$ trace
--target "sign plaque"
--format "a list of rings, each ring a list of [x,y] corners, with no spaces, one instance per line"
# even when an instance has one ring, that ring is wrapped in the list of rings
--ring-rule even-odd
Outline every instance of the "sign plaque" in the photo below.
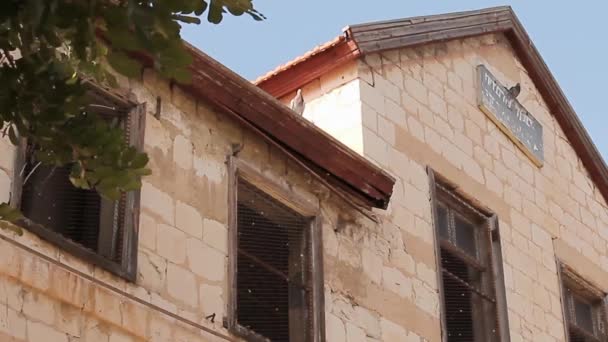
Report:
[[[480,108],[539,168],[543,165],[544,158],[543,143],[543,127],[518,101],[490,72],[484,65],[477,66],[479,86],[479,93],[478,104]]]

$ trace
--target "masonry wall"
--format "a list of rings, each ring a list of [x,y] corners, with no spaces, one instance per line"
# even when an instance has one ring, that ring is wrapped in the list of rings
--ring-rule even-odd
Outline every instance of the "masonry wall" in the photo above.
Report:
[[[145,144],[153,174],[145,179],[142,194],[137,281],[131,284],[74,257],[26,232],[22,236],[0,229],[0,341],[223,341],[203,330],[201,326],[228,336],[221,323],[226,309],[227,170],[224,162],[234,143],[245,145],[238,157],[317,207],[323,223],[327,341],[440,341],[439,308],[427,166],[458,185],[461,191],[499,215],[512,341],[564,341],[564,335],[555,259],[559,258],[604,290],[608,290],[608,213],[605,203],[503,36],[491,36],[369,56],[356,66],[356,78],[350,70],[338,72],[335,79],[328,78],[316,94],[304,97],[318,103],[307,108],[306,117],[317,117],[317,125],[336,120],[337,113],[359,117],[362,137],[344,141],[389,171],[398,179],[388,211],[375,210],[376,221],[339,199],[276,150],[229,119],[146,72],[142,81],[121,81],[124,86],[131,89],[139,101],[148,103]],[[538,170],[476,107],[475,66],[484,63],[505,85],[522,82],[521,102],[544,126],[545,166]],[[8,198],[12,168],[12,149],[4,139],[0,143],[0,201]],[[163,99],[160,121],[153,116],[157,95]],[[203,318],[216,312],[215,324]],[[345,107],[333,103],[336,98],[349,104]],[[353,99],[351,87],[359,92]]]
[[[363,154],[363,139],[362,104],[359,95],[360,91],[358,77],[358,65],[353,60],[331,71],[306,85],[302,89],[303,96],[306,104],[303,116],[327,132],[358,153]],[[284,96],[281,100],[285,105],[289,105],[290,101],[294,98],[295,92]]]
[[[152,72],[146,71],[141,81],[120,79],[122,87],[129,90],[138,101],[147,103],[145,147],[153,174],[144,179],[141,196],[137,278],[135,283],[128,282],[75,257],[27,232],[21,236],[0,228],[0,341],[37,342],[216,341],[228,340],[208,333],[206,328],[237,341],[222,326],[227,300],[228,171],[225,162],[234,145],[244,145],[238,157],[267,177],[316,208],[323,225],[326,325],[327,341],[398,341],[396,322],[403,325],[410,320],[415,306],[404,299],[421,285],[413,284],[396,268],[383,262],[390,254],[401,259],[412,273],[416,264],[404,250],[400,230],[393,224],[384,226],[338,198],[283,154],[221,113],[214,112],[203,102],[197,102],[176,88],[172,88]],[[9,200],[14,149],[3,139],[0,143],[0,201]],[[160,119],[154,117],[157,95],[162,99]],[[216,314],[214,323],[204,317]]]
[[[407,304],[377,307],[361,298],[373,298],[373,292],[358,293],[351,302],[376,312],[386,319],[385,326],[390,328],[388,341],[401,341],[409,333],[430,341],[439,341],[440,322],[428,182],[425,167],[430,166],[438,173],[459,186],[459,191],[498,215],[501,235],[511,341],[565,341],[564,330],[556,265],[556,259],[560,259],[604,291],[608,291],[608,212],[605,200],[594,185],[580,160],[505,37],[501,35],[487,35],[481,37],[369,55],[359,61],[357,79],[360,92],[364,155],[389,171],[398,179],[388,212],[377,212],[383,218],[383,235],[395,237],[388,246],[374,245],[361,251],[366,281],[378,282]],[[544,131],[545,165],[538,169],[477,107],[476,67],[483,63],[506,87],[520,82],[523,90],[517,99],[542,123]],[[344,86],[340,86],[314,100],[331,102],[331,94]],[[350,313],[337,316],[346,324],[354,318]]]

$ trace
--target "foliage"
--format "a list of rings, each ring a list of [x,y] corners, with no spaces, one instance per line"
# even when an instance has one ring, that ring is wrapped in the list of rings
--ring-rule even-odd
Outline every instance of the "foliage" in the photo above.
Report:
[[[116,124],[100,118],[87,107],[86,84],[88,79],[112,87],[116,86],[115,77],[106,69],[106,63],[119,73],[128,77],[140,77],[142,66],[138,59],[131,58],[135,52],[145,56],[150,66],[166,77],[182,82],[189,82],[188,66],[192,58],[185,50],[180,37],[181,24],[200,24],[199,17],[206,12],[208,21],[216,24],[222,21],[224,14],[240,15],[247,14],[256,20],[264,20],[263,16],[253,8],[251,0],[2,0],[0,6],[0,131],[16,145],[22,137],[37,148],[36,159],[42,163],[50,165],[72,165],[71,182],[78,187],[95,189],[106,198],[115,199],[123,192],[141,187],[141,176],[149,173],[147,167],[148,157],[126,145],[120,129]],[[4,207],[0,207],[0,219],[9,215]]]

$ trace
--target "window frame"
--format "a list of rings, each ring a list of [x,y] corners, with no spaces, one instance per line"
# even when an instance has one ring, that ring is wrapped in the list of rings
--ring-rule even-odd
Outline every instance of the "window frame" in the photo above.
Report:
[[[574,324],[570,322],[571,316],[569,312],[570,306],[566,301],[573,297],[583,297],[585,301],[590,301],[594,300],[598,303],[590,303],[595,314],[599,311],[603,311],[603,336],[591,336],[598,341],[605,341],[608,336],[608,294],[595,285],[584,278],[564,262],[557,258],[556,261],[558,273],[559,286],[560,288],[563,320],[565,339],[567,342],[571,341],[570,336],[571,325],[580,330],[587,336],[588,332]],[[573,294],[567,295],[566,293],[569,289]],[[593,324],[599,324],[594,320]],[[573,288],[575,286],[579,287],[577,289]]]
[[[137,256],[140,204],[140,189],[124,193],[125,198],[122,235],[122,254],[119,262],[111,260],[104,256],[98,251],[91,250],[69,239],[61,234],[51,230],[27,218],[20,219],[17,224],[28,231],[70,254],[91,264],[99,267],[130,282],[135,282],[137,274]],[[146,103],[138,103],[124,98],[100,86],[90,83],[86,83],[93,98],[97,97],[105,99],[125,109],[128,125],[129,144],[141,153],[144,149],[144,137],[146,114]],[[20,208],[22,199],[23,177],[21,171],[25,165],[28,142],[25,138],[21,138],[20,142],[15,151],[13,177],[11,192],[10,205],[14,208]],[[108,239],[117,239],[116,234]]]
[[[309,225],[310,243],[312,300],[310,304],[312,315],[312,342],[325,342],[325,313],[324,290],[323,252],[322,233],[322,220],[319,207],[314,206],[301,197],[296,195],[285,187],[265,176],[259,171],[248,163],[234,156],[228,156],[227,161],[229,177],[228,192],[228,218],[229,222],[228,243],[228,295],[226,316],[223,321],[224,327],[237,336],[246,338],[251,341],[266,341],[266,339],[246,328],[238,324],[237,291],[237,267],[238,229],[237,225],[238,181],[243,180],[277,201],[303,216],[311,219]]]
[[[476,211],[487,217],[487,224],[490,243],[485,248],[477,245],[478,251],[478,256],[485,252],[489,254],[491,258],[490,263],[492,271],[496,305],[496,311],[499,334],[499,340],[502,342],[510,342],[510,337],[508,315],[508,309],[506,299],[506,293],[499,226],[498,216],[487,209],[482,207],[474,201],[469,200],[470,197],[463,194],[454,183],[437,173],[430,166],[426,166],[429,184],[431,210],[432,220],[434,248],[436,265],[436,272],[440,303],[441,331],[442,341],[448,342],[446,313],[441,254],[442,242],[442,238],[439,233],[439,229],[438,224],[439,220],[438,205],[447,206],[440,201],[437,191],[437,187],[441,186],[449,190],[450,193],[459,197],[463,202],[467,202],[468,211]],[[453,207],[461,206],[463,204],[457,203],[453,203]],[[459,213],[461,217],[467,214]]]

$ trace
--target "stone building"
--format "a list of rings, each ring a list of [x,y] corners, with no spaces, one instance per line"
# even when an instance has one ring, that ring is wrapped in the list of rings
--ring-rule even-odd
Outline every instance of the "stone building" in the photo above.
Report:
[[[192,47],[192,85],[176,85],[145,69],[141,79],[121,79],[120,93],[91,87],[91,99],[117,109],[111,114],[123,119],[131,143],[149,153],[152,172],[139,192],[126,194],[118,203],[106,203],[94,194],[70,189],[61,170],[32,170],[26,150],[0,139],[0,202],[9,201],[26,212],[23,235],[0,229],[0,341],[266,341],[524,341],[605,341],[607,336],[605,298],[608,288],[608,169],[558,85],[511,9],[502,8],[351,26],[338,38],[279,68],[251,84]],[[303,119],[285,107],[300,88],[306,103]],[[22,169],[33,175],[25,181]]]

